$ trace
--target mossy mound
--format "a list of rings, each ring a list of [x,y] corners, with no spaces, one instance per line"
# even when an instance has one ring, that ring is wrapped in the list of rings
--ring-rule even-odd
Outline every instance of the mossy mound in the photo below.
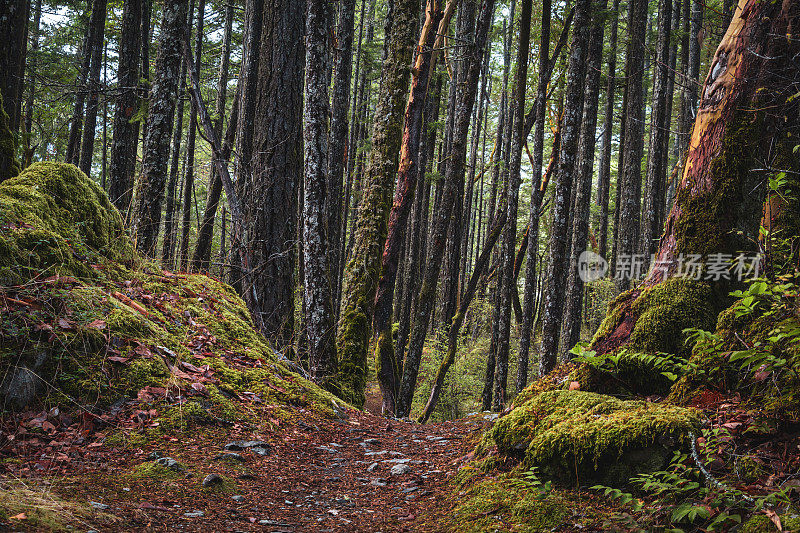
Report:
[[[500,453],[520,457],[525,465],[538,467],[544,475],[561,480],[573,480],[577,472],[579,480],[596,479],[608,484],[625,483],[634,473],[656,470],[664,466],[671,455],[670,449],[682,446],[687,442],[689,433],[699,428],[700,418],[696,411],[673,406],[630,400],[625,401],[609,396],[583,391],[554,390],[542,393],[514,409],[485,434],[478,453],[495,445]]]
[[[624,343],[628,350],[645,353],[664,353],[679,354],[686,353],[684,328],[711,328],[716,322],[717,315],[723,305],[722,300],[709,283],[685,278],[671,278],[661,283],[642,289],[634,289],[623,294],[610,303],[607,315],[594,337],[591,346],[603,353],[619,348],[620,344],[612,338],[618,330],[622,330]]]
[[[66,275],[82,278],[97,278],[99,268],[92,267],[112,261],[126,264],[135,258],[132,245],[126,237],[121,216],[98,185],[89,179],[73,165],[57,163],[35,163],[15,177],[0,183],[0,285],[11,285],[23,283],[35,275]]]
[[[572,516],[572,511],[578,503],[573,495],[556,491],[544,495],[536,490],[532,483],[515,471],[474,483],[462,493],[456,506],[447,516],[440,528],[447,531],[470,533],[482,533],[488,531],[543,532],[550,531],[564,523],[566,518]]]
[[[755,514],[743,524],[739,531],[741,533],[773,533],[779,531],[774,522],[765,514]],[[781,525],[782,527],[781,531],[791,533],[796,533],[800,532],[800,515],[793,513],[787,513],[780,516]]]
[[[340,416],[344,407],[335,397],[289,369],[291,364],[274,351],[255,329],[246,306],[231,287],[206,275],[174,275],[138,258],[124,232],[121,217],[100,188],[71,165],[38,164],[0,185],[0,284],[0,299],[8,310],[0,320],[0,398],[6,408],[23,408],[38,401],[50,406],[92,405],[95,410],[129,398],[158,409],[151,433],[178,430],[194,425],[259,418],[258,405],[287,411],[291,406],[308,407],[327,416]]]

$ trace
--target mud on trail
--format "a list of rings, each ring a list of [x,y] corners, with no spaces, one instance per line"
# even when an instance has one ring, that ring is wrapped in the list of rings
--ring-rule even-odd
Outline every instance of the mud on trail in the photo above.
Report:
[[[349,410],[339,419],[324,418],[307,411],[293,421],[269,420],[261,427],[273,430],[256,432],[240,427],[205,427],[185,435],[179,442],[174,436],[139,448],[115,447],[102,442],[103,430],[90,435],[82,420],[44,420],[45,431],[24,431],[25,426],[40,425],[42,416],[17,419],[16,438],[4,446],[3,454],[7,459],[0,466],[0,476],[40,493],[45,501],[51,501],[64,522],[84,531],[209,531],[354,532],[435,531],[435,520],[449,509],[447,480],[459,469],[474,442],[471,438],[484,424],[474,420],[422,425],[386,419],[366,412]],[[29,513],[2,521],[15,530],[31,529]],[[71,515],[70,504],[88,505],[89,513]]]

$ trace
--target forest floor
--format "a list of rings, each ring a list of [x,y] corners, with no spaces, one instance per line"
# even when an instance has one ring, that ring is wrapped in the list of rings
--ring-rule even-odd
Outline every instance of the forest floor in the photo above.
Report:
[[[104,437],[116,427],[139,424],[137,410],[123,406],[116,415],[80,420],[52,413],[23,413],[14,420],[6,419],[2,432],[12,440],[2,451],[6,459],[0,462],[0,478],[6,486],[14,483],[55,516],[44,516],[33,508],[6,519],[11,530],[49,529],[48,522],[70,524],[78,530],[219,531],[341,532],[346,531],[434,531],[434,521],[452,507],[446,482],[465,461],[486,421],[480,416],[461,421],[422,425],[387,419],[368,412],[349,410],[341,419],[326,419],[305,411],[294,421],[270,420],[261,425],[261,431],[240,427],[204,426],[186,434],[180,441],[173,436],[139,447],[114,447]],[[221,479],[211,484],[203,481],[216,474]],[[74,506],[82,504],[89,512],[78,512]],[[164,466],[153,461],[160,457]]]

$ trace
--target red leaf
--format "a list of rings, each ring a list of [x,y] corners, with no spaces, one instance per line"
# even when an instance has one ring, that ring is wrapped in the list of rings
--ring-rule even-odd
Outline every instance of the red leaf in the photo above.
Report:
[[[105,321],[100,319],[96,319],[86,325],[86,327],[95,329],[102,330],[106,329],[107,325]]]
[[[129,358],[120,356],[109,356],[107,359],[110,361],[119,363],[126,364],[129,362]]]

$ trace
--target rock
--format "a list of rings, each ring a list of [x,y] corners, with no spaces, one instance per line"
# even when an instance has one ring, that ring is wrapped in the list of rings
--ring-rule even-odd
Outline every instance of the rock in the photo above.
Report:
[[[373,478],[371,481],[371,485],[377,487],[383,487],[387,486],[387,481],[381,478]]]
[[[368,438],[361,441],[366,445],[379,445],[380,443],[379,439],[373,438]]]
[[[401,463],[403,464],[397,464],[392,467],[390,471],[391,475],[397,476],[405,474],[411,472],[411,468],[407,464]]]
[[[261,456],[265,456],[269,454],[271,452],[271,448],[269,447],[255,446],[249,449],[256,454]]]
[[[164,456],[158,451],[153,451],[147,456],[147,460],[154,461],[159,459]]]
[[[235,496],[231,496],[231,498],[234,502],[241,503],[245,501],[245,500],[244,496],[238,495],[233,495]]]
[[[397,458],[393,459],[388,459],[381,461],[385,463],[405,464],[410,462],[410,458]]]
[[[376,463],[372,463],[367,469],[368,472],[374,472],[377,468],[379,465],[379,463],[375,462]]]
[[[204,512],[199,510],[194,510],[196,511],[188,512],[184,513],[184,517],[189,518],[200,518],[204,516]]]
[[[219,474],[213,473],[208,475],[204,478],[202,482],[202,486],[206,487],[215,486],[223,483],[223,478]]]
[[[179,462],[174,459],[170,457],[161,457],[157,459],[156,458],[155,463],[175,471],[181,471],[185,469]]]
[[[217,455],[212,459],[217,460],[233,461],[240,462],[245,462],[246,458],[237,453],[229,452],[223,453]]]
[[[327,446],[320,446],[316,447],[317,450],[324,451],[330,453],[338,453],[337,450],[334,449]]]
[[[292,524],[282,522],[273,520],[266,519],[262,519],[258,521],[258,525],[262,525],[276,527],[293,527]]]
[[[90,501],[89,504],[91,507],[97,510],[106,510],[110,507],[108,505],[98,502]]]
[[[272,447],[269,444],[263,441],[257,440],[249,440],[247,441],[234,441],[227,444],[223,448],[227,451],[242,451],[249,448],[262,448],[268,450]]]

